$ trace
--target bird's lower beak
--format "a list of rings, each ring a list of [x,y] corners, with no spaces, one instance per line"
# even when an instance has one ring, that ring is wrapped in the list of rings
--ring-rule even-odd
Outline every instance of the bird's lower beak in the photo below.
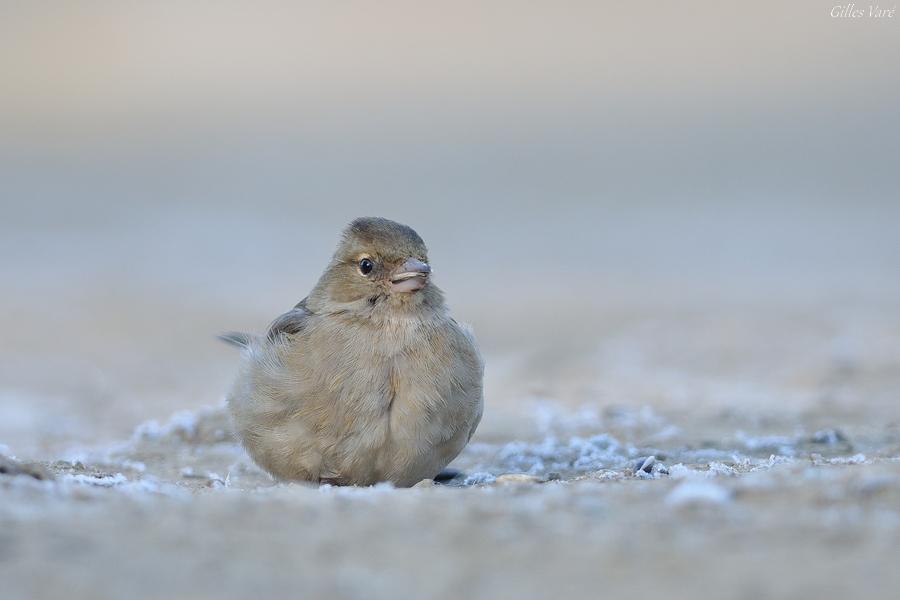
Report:
[[[413,258],[409,258],[401,265],[392,272],[390,282],[390,288],[392,292],[413,292],[421,289],[424,287],[431,272],[431,268],[428,264]]]

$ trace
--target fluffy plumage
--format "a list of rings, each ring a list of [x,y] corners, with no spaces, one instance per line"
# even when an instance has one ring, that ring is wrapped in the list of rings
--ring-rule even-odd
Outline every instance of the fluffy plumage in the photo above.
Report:
[[[425,244],[413,229],[383,218],[360,218],[349,224],[332,260],[311,293],[293,309],[275,319],[264,337],[228,333],[222,338],[243,348],[241,371],[227,400],[243,445],[258,464],[279,479],[334,483],[342,485],[368,485],[385,480],[404,487],[434,476],[460,452],[474,433],[482,415],[482,361],[471,332],[450,317],[440,291],[431,280]]]

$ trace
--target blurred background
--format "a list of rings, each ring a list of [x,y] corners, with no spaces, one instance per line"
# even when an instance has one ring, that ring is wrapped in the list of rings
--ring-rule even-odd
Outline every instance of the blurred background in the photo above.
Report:
[[[121,440],[141,421],[220,402],[238,363],[236,353],[213,339],[222,330],[258,330],[306,295],[330,256],[342,227],[356,216],[380,215],[412,225],[428,243],[437,279],[457,317],[474,325],[487,360],[487,410],[480,436],[510,431],[534,399],[569,407],[651,406],[660,411],[744,411],[883,421],[900,417],[900,167],[900,18],[831,18],[832,2],[814,1],[782,3],[476,2],[436,3],[274,2],[0,2],[0,441],[21,456],[45,457],[69,447]]]

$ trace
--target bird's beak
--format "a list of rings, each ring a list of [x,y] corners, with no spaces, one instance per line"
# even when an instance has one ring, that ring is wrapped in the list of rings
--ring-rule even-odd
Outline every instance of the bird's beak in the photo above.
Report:
[[[408,258],[403,264],[398,267],[391,273],[390,288],[392,292],[413,292],[422,289],[426,283],[431,270],[430,266],[423,262],[413,258]]]

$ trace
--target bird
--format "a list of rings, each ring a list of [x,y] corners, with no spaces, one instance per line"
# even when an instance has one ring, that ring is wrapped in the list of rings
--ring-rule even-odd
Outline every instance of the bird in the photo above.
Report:
[[[484,363],[471,328],[450,316],[442,291],[435,285],[424,241],[411,227],[380,217],[357,218],[345,228],[332,259],[307,297],[272,322],[264,336],[230,332],[219,337],[242,350],[241,369],[226,399],[238,438],[253,460],[276,479],[342,486],[369,486],[383,481],[404,488],[437,476],[469,443],[482,417]]]

